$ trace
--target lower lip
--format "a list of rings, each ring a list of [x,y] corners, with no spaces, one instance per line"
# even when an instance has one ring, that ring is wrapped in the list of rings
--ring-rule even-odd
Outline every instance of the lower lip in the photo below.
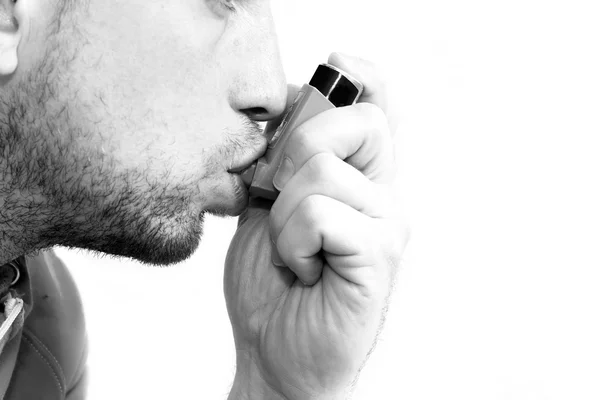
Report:
[[[235,173],[230,173],[231,178],[234,188],[235,201],[233,215],[239,215],[247,208],[249,200],[249,195],[248,190],[243,181],[240,175]]]

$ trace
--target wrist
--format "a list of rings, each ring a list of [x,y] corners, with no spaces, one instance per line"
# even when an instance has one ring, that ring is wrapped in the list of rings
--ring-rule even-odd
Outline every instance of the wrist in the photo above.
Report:
[[[267,382],[259,368],[254,362],[251,356],[248,352],[238,351],[237,353],[236,372],[234,382],[228,398],[228,400],[289,400],[281,394]]]

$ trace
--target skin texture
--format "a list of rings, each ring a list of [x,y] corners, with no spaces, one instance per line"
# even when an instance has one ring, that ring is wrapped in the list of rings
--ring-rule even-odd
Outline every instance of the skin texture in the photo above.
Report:
[[[84,2],[21,0],[16,5],[21,35],[16,73],[2,76],[0,98],[0,235],[1,261],[7,261],[23,253],[55,245],[85,248],[161,265],[182,261],[192,254],[201,240],[203,213],[238,215],[247,204],[247,198],[227,169],[250,163],[264,152],[267,143],[256,122],[271,119],[284,110],[287,89],[279,55],[268,1],[251,1],[231,12],[225,3],[215,0],[178,0],[174,2],[99,0]]]

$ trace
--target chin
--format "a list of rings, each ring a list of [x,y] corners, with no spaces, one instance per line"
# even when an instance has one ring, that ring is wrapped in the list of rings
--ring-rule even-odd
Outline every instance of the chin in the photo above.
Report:
[[[143,224],[136,229],[128,230],[122,230],[119,234],[107,235],[102,240],[91,243],[78,243],[74,246],[72,243],[69,247],[74,247],[84,248],[92,251],[119,257],[129,258],[149,266],[167,266],[183,262],[192,256],[199,246],[203,230],[203,213],[201,213],[196,220],[182,222],[176,219],[167,223],[157,225],[150,229]]]
[[[188,238],[188,240],[174,239],[167,238],[163,245],[156,248],[146,248],[141,251],[137,251],[133,254],[129,256],[144,264],[154,266],[168,266],[182,262],[190,258],[198,248],[200,241],[200,237],[197,236]]]

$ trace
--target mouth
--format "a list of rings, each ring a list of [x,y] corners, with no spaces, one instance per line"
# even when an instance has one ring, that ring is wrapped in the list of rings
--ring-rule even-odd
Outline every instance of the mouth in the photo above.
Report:
[[[238,164],[233,166],[227,170],[227,172],[236,175],[245,176],[251,169],[256,167],[258,160],[265,155],[266,151],[266,141],[259,151],[254,152],[248,155],[241,160],[240,159]]]
[[[244,186],[246,196],[248,195],[247,190],[251,185],[258,160],[266,154],[267,150],[268,142],[264,131],[264,127],[259,128],[257,124],[255,127],[256,131],[251,135],[253,140],[242,150],[242,154],[238,154],[234,159],[227,171],[239,183]]]

